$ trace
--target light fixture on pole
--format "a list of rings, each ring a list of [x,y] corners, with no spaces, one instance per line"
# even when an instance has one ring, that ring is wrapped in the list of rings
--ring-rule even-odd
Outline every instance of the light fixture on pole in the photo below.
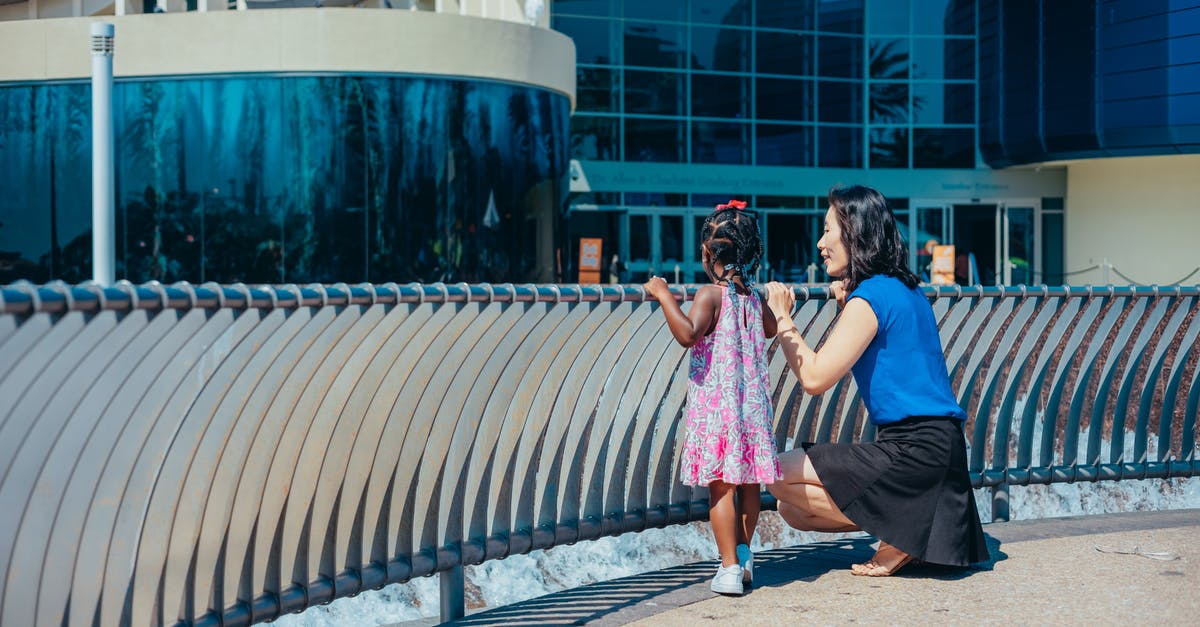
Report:
[[[112,103],[113,78],[114,27],[111,23],[93,22],[91,27],[92,81],[92,116],[93,172],[92,176],[93,200],[93,281],[102,285],[111,285],[115,280],[115,189],[113,119]]]

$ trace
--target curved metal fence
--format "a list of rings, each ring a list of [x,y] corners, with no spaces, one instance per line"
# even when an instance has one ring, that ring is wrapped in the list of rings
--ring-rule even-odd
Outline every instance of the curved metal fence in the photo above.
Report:
[[[706,491],[678,483],[676,460],[688,365],[655,306],[635,287],[468,285],[248,286],[124,284],[113,287],[13,285],[0,289],[0,515],[0,625],[247,624],[379,586],[529,550],[707,517]],[[929,288],[956,392],[967,411],[972,475],[976,486],[1200,475],[1195,446],[1198,400],[1198,288]],[[817,398],[802,394],[778,352],[771,353],[778,444],[873,437],[850,377]],[[796,321],[811,342],[823,337],[837,314],[824,289],[798,289]]]

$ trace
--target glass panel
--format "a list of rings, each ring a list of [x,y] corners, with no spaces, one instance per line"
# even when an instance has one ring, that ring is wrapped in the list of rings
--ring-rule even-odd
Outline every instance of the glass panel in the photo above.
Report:
[[[868,31],[874,34],[892,34],[907,35],[909,31],[909,0],[869,0],[868,9],[869,20]]]
[[[578,67],[577,72],[577,112],[597,111],[615,113],[619,111],[618,98],[619,91],[618,82],[619,72],[607,69]]]
[[[933,129],[919,128],[914,130],[913,141],[913,168],[975,168],[974,129]]]
[[[774,165],[813,166],[813,127],[769,124],[757,124],[756,129],[756,163],[760,165]]]
[[[863,0],[820,0],[819,5],[818,29],[826,32],[863,33]]]
[[[945,42],[945,78],[959,80],[970,80],[975,78],[975,41],[971,39],[950,39]]]
[[[1066,283],[1064,273],[1064,234],[1063,215],[1059,213],[1042,213],[1042,275],[1037,283],[1049,285],[1062,285]]]
[[[808,282],[809,267],[813,265],[814,277],[820,283],[828,280],[820,260],[816,245],[823,232],[824,214],[812,213],[800,214],[772,213],[766,216],[766,244],[765,257],[771,268],[771,279],[791,283]]]
[[[683,216],[677,215],[662,215],[658,217],[660,228],[661,258],[665,267],[659,269],[664,273],[673,270],[666,266],[683,261]]]
[[[685,2],[673,1],[649,1],[627,0],[624,4],[624,17],[628,19],[646,19],[676,21],[684,21],[687,17],[687,6]]]
[[[761,0],[757,4],[755,18],[756,24],[761,27],[801,30],[813,30],[815,26],[814,16],[814,8],[815,0],[791,0],[787,1]]]
[[[554,0],[552,15],[563,14],[600,16],[608,16],[615,15],[614,6],[617,0]]]
[[[727,28],[692,27],[691,52],[692,68],[697,69],[743,72],[751,71],[750,63],[751,31]]]
[[[685,161],[687,138],[685,134],[685,123],[681,121],[625,118],[625,161]]]
[[[1008,285],[1026,285],[1040,283],[1034,277],[1033,270],[1036,265],[1034,239],[1034,209],[1029,207],[1008,207],[1006,211],[1008,220],[1008,257],[1007,261],[1008,277]]]
[[[750,128],[748,124],[732,122],[708,122],[699,121],[693,122],[692,162],[735,164],[750,164],[749,152],[751,145],[749,136]]]
[[[813,117],[812,105],[813,101],[813,82],[806,80],[793,80],[758,78],[756,82],[756,107],[755,114],[758,119],[766,119],[792,121],[811,121]]]
[[[568,103],[565,97],[530,88],[493,82],[404,77],[244,77],[118,82],[114,89],[118,277],[132,281],[309,282],[410,281],[553,281],[556,219],[565,197],[558,185],[566,180]],[[24,231],[46,238],[35,252],[40,263],[56,265],[53,278],[83,280],[67,271],[73,254],[90,259],[90,243],[83,239],[90,227],[90,186],[72,177],[91,172],[72,151],[86,147],[86,124],[54,113],[86,89],[73,85],[43,85],[26,92],[0,87],[0,115],[5,116],[5,140],[0,146],[0,183],[7,191],[9,170],[30,190],[21,212],[45,217],[27,226],[0,205],[0,238]],[[42,130],[36,134],[14,131],[34,126],[18,119],[35,115]]]
[[[584,64],[611,64],[615,62],[613,50],[613,38],[611,30],[615,22],[594,19],[556,16],[553,25],[554,29],[572,38],[576,46],[577,62]]]
[[[908,168],[908,128],[873,128],[870,132],[870,168]]]
[[[692,74],[692,115],[702,117],[749,118],[750,88],[750,79],[745,77],[722,75]]]
[[[870,58],[869,73],[871,78],[876,79],[899,80],[909,78],[909,39],[879,39],[870,41]]]
[[[794,75],[813,75],[813,64],[814,52],[813,35],[759,31],[756,35],[756,68],[759,73]]]
[[[630,261],[648,261],[651,255],[650,244],[650,216],[646,215],[629,215],[629,222],[630,250]]]
[[[819,148],[819,165],[823,167],[842,167],[855,168],[862,167],[862,135],[863,129],[859,127],[835,127],[823,126],[818,128]]]
[[[949,124],[975,124],[975,84],[947,84],[944,89],[945,95],[945,121]]]
[[[844,82],[822,81],[819,85],[819,119],[823,122],[862,123],[862,82]]]
[[[676,73],[625,70],[625,112],[679,116],[686,113],[684,98],[686,93],[685,74]]]
[[[933,249],[934,246],[947,242],[943,227],[945,208],[940,206],[927,207],[923,206],[915,210],[917,218],[917,232],[914,243],[916,247],[917,263],[914,271],[926,281],[930,281]]]
[[[819,75],[825,77],[861,78],[863,74],[863,41],[860,37],[820,36],[819,41]]]
[[[630,65],[669,68],[685,68],[685,26],[678,25],[632,22],[628,22],[625,27],[624,40],[625,64]]]
[[[996,248],[996,205],[953,205],[953,230],[955,237],[955,283],[966,285],[970,284],[997,285],[1002,277],[997,273],[996,262],[998,255]]]
[[[760,195],[755,198],[755,207],[760,209],[775,208],[794,208],[801,209],[820,208],[825,202],[825,197],[816,198],[809,196],[770,196]]]
[[[625,193],[625,201],[628,206],[662,206],[685,207],[688,205],[687,198],[687,194],[654,193],[636,192]]]
[[[950,16],[950,8],[951,0],[912,0],[912,12],[913,34],[938,35],[946,34],[946,24]]]
[[[872,82],[870,89],[870,119],[872,123],[897,124],[906,124],[909,119],[908,111],[909,103],[909,84],[905,82],[884,83]]]
[[[974,65],[973,46],[970,40],[949,40],[938,38],[912,38],[912,79],[972,78]],[[969,68],[962,76],[964,64],[968,64],[968,59],[953,60],[955,54],[969,54]],[[964,41],[973,48],[966,51],[962,50]]]
[[[619,143],[618,122],[617,118],[603,118],[580,115],[576,115],[571,118],[571,158],[590,160],[619,160]]]
[[[750,25],[751,3],[747,0],[691,0],[691,18],[692,22],[732,25]]]

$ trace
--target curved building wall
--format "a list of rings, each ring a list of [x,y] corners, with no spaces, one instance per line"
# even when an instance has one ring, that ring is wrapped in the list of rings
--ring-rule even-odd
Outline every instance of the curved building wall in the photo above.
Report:
[[[1010,2],[979,0],[979,144],[984,160],[993,167],[1095,157],[1200,153],[1200,0],[1125,0],[1069,2]]]
[[[569,117],[573,95],[573,48],[569,39],[548,29],[494,20],[416,11],[289,10],[116,17],[115,89],[117,277],[131,280],[249,282],[552,281],[567,187]],[[0,23],[0,39],[14,42],[15,57],[0,63],[0,284],[19,279],[81,281],[91,277],[91,140],[88,19],[42,20]]]

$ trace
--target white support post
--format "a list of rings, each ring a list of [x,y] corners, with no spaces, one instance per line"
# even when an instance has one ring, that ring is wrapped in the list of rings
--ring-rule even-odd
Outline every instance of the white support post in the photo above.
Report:
[[[112,101],[113,79],[114,27],[112,23],[94,22],[91,26],[92,82],[93,171],[92,176],[93,224],[93,280],[100,285],[111,285],[115,280],[115,189],[113,119]]]

